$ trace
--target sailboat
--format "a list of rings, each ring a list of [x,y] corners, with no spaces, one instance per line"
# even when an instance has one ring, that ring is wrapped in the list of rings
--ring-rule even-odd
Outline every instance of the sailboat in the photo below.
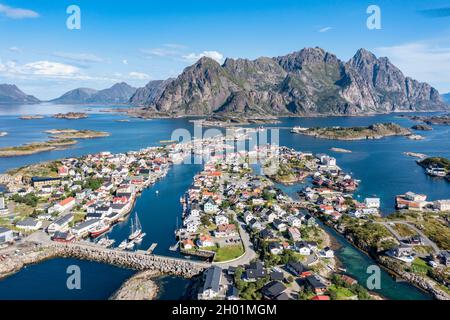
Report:
[[[143,233],[143,232],[132,241],[136,244],[138,244],[142,243],[144,236],[145,238],[146,233]]]
[[[138,217],[137,213],[135,213],[135,219],[131,221],[131,233],[129,237],[128,238],[129,241],[132,241],[141,236],[142,232],[142,228]]]

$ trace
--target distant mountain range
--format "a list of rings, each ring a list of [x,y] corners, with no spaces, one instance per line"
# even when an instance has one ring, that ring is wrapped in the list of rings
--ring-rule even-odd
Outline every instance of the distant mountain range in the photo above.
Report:
[[[239,59],[227,59],[222,65],[212,59],[204,57],[194,64],[188,67],[175,79],[169,82],[152,82],[146,90],[138,90],[131,102],[136,105],[144,106],[149,113],[159,113],[173,115],[202,115],[221,114],[254,116],[273,115],[277,116],[302,115],[350,115],[404,111],[417,111],[440,110],[448,108],[440,96],[438,91],[426,83],[422,83],[406,76],[386,58],[377,58],[373,53],[361,48],[349,61],[343,62],[334,55],[316,47],[308,48],[283,56],[271,58],[263,57],[255,60]]]
[[[26,94],[22,91],[15,85],[5,84],[0,84],[0,104],[32,104],[39,103],[40,100],[33,96]]]
[[[64,104],[81,104],[100,103],[111,104],[115,103],[120,104],[124,104],[128,103],[130,99],[136,91],[136,88],[133,87],[124,82],[123,82],[112,85],[114,86],[103,90],[98,90],[87,88],[78,88],[70,91],[64,94],[60,97],[52,100],[49,102]]]
[[[449,110],[450,106],[443,101],[450,100],[450,94],[442,95],[428,84],[407,77],[385,57],[378,58],[373,53],[361,48],[348,62],[341,61],[333,54],[317,47],[304,49],[284,56],[270,58],[262,57],[255,60],[241,59],[226,59],[222,65],[212,59],[204,57],[185,69],[178,77],[165,80],[150,81],[145,87],[137,89],[123,82],[103,90],[80,88],[68,92],[51,102],[65,104],[128,104],[140,107],[140,112],[150,115],[167,115],[171,116],[194,115],[220,115],[254,117],[268,116],[325,115],[356,115],[393,112],[398,111],[422,111]],[[0,103],[39,103],[37,98],[27,95],[12,85],[0,85]]]

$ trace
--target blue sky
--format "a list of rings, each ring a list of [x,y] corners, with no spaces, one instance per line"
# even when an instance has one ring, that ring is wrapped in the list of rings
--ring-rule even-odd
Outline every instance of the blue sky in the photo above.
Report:
[[[381,56],[387,56],[408,75],[430,83],[442,92],[450,92],[450,1],[389,0],[383,1],[306,0],[288,1],[251,0],[177,1],[134,0],[120,1],[92,0],[27,0],[0,0],[0,83],[15,83],[25,91],[42,99],[53,98],[75,87],[105,88],[121,80],[140,87],[151,80],[177,76],[186,67],[205,54],[221,62],[227,57],[256,58],[260,56],[278,56],[307,47],[319,46],[335,54],[343,60],[349,59],[358,48],[364,47]],[[74,3],[81,8],[81,30],[69,30],[66,26],[66,8]],[[381,30],[370,30],[366,27],[367,7],[373,4],[381,8]]]

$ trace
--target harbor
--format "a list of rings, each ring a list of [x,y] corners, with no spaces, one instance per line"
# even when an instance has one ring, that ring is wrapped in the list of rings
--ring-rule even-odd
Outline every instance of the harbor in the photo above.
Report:
[[[167,174],[165,178],[156,182],[153,186],[143,190],[137,199],[130,218],[133,217],[134,212],[138,212],[143,229],[147,234],[142,243],[141,248],[149,248],[153,242],[159,243],[155,250],[156,254],[161,254],[169,256],[181,256],[178,252],[169,249],[176,241],[172,235],[176,227],[176,220],[182,213],[179,197],[188,189],[194,175],[202,169],[199,165],[175,166]],[[344,146],[355,151],[351,154],[336,154],[340,167],[351,170],[362,182],[357,192],[359,194],[368,188],[374,190],[370,185],[370,179],[361,178],[367,172],[348,162],[355,157],[359,157],[361,152],[360,147],[354,147]],[[108,238],[116,240],[116,246],[130,235],[130,225],[131,219],[127,219],[118,224],[108,233]],[[288,135],[284,136],[281,130],[282,138],[291,146],[294,138],[302,141],[303,149],[312,150],[329,150],[329,144],[321,147],[319,141],[317,148],[308,144],[308,139]],[[391,292],[385,295],[394,299],[413,289],[406,288],[395,292]],[[2,283],[6,285],[12,281],[21,281],[21,272],[0,282],[0,290]],[[424,179],[422,169],[413,163],[412,169],[418,169],[414,179]],[[45,272],[47,263],[43,262],[41,269],[39,265],[28,267],[39,273]],[[438,181],[438,185],[433,185],[434,198],[440,198],[439,189],[441,185]],[[383,198],[382,205],[391,200],[379,192],[377,194]],[[351,275],[353,271],[349,265],[344,266]],[[110,274],[117,274],[112,266]],[[395,191],[384,190],[392,195]],[[65,270],[61,269],[60,274],[64,275]],[[145,124],[157,124],[152,121]],[[395,154],[402,156],[397,150]],[[375,141],[375,146],[381,142]],[[103,297],[109,297],[110,292]],[[157,210],[154,203],[158,203]],[[79,262],[83,266],[86,262]],[[89,292],[85,295],[93,296]],[[374,161],[371,166],[377,165]],[[387,175],[384,179],[390,179]],[[104,268],[99,264],[98,268]],[[400,159],[408,160],[407,157]],[[59,264],[64,265],[62,260]],[[373,194],[372,190],[369,194]],[[381,210],[385,212],[389,210]],[[57,259],[53,261],[61,261]]]

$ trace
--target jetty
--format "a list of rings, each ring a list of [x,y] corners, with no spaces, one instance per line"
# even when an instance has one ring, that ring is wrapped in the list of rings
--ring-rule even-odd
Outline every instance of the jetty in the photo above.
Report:
[[[53,253],[55,257],[72,258],[97,262],[135,270],[137,271],[152,270],[161,274],[168,274],[190,278],[199,274],[212,265],[208,262],[188,260],[184,259],[151,254],[147,251],[140,250],[134,251],[127,251],[103,247],[93,243],[84,242],[64,243],[51,242],[46,247]]]
[[[147,249],[147,253],[152,253],[155,249],[157,247],[157,243],[152,243],[152,245]]]

